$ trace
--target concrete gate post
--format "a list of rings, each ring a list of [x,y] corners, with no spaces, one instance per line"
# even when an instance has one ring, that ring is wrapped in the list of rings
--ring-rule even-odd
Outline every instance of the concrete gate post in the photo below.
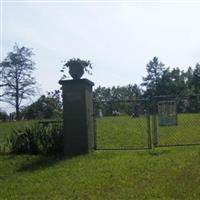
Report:
[[[90,152],[94,149],[94,143],[95,145],[94,136],[93,103],[92,87],[95,84],[87,79],[82,79],[78,80],[60,80],[58,83],[62,85],[63,97],[63,110],[64,132],[64,153],[67,155],[75,155],[84,154]]]

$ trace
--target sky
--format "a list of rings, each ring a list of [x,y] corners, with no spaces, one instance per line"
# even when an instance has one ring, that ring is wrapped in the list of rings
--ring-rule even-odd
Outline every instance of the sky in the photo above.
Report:
[[[91,80],[95,83],[95,87],[102,86],[108,87],[113,86],[133,84],[140,84],[143,78],[146,74],[146,65],[155,55],[168,67],[178,67],[185,70],[190,66],[194,67],[197,62],[200,62],[200,28],[199,24],[200,14],[200,1],[139,1],[127,2],[95,1],[90,2],[82,1],[73,2],[57,1],[33,1],[1,0],[1,60],[6,57],[7,53],[12,50],[15,43],[21,46],[25,46],[32,49],[35,54],[32,59],[36,62],[36,70],[34,74],[38,83],[38,95],[43,94],[47,91],[52,91],[60,88],[58,82],[61,76],[60,70],[64,61],[74,57],[91,61],[93,65],[93,76],[85,74],[84,77]],[[66,75],[70,78],[66,71]]]

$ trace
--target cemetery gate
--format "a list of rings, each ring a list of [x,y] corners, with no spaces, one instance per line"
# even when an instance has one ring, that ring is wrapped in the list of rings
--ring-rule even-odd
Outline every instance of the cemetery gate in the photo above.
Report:
[[[136,149],[144,149],[151,148],[150,122],[149,103],[146,99],[142,99],[138,100],[121,100],[99,101],[94,101],[95,123],[95,145],[96,149],[101,150],[111,150]]]
[[[192,95],[183,97],[179,96],[174,97],[166,96],[159,96],[155,97],[150,101],[149,99],[127,100],[94,101],[95,141],[95,149],[100,150],[114,150],[149,149],[153,147],[178,146],[196,145],[200,144],[200,95]]]
[[[191,95],[189,96],[180,96],[176,97],[162,96],[155,97],[153,102],[154,106],[154,112],[152,116],[152,125],[153,143],[155,147],[170,146],[178,146],[195,145],[200,144],[200,95]]]

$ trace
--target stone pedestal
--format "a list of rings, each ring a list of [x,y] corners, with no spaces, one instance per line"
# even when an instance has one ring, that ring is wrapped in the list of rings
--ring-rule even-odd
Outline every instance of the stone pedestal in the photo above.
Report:
[[[94,149],[94,135],[93,106],[93,102],[92,87],[94,83],[86,79],[82,79],[78,80],[62,80],[58,82],[62,85],[63,95],[63,109],[64,131],[64,153],[67,155],[77,155],[87,153]]]

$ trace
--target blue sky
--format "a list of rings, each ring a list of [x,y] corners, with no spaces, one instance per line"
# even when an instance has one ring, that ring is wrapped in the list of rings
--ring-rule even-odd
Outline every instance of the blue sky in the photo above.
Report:
[[[41,94],[59,88],[58,81],[61,76],[60,70],[62,66],[62,61],[67,60],[73,57],[78,57],[82,59],[89,59],[93,64],[93,76],[84,76],[94,81],[96,86],[112,86],[132,84],[142,82],[142,78],[146,73],[145,68],[150,59],[156,56],[167,66],[178,67],[185,70],[188,66],[194,67],[195,63],[200,62],[200,28],[199,24],[200,14],[200,2],[185,2],[167,3],[162,1],[159,3],[152,2],[134,3],[93,3],[55,3],[44,2],[42,3],[24,3],[3,1],[2,14],[2,50],[3,59],[11,49],[16,41],[21,46],[32,47],[35,54],[33,59],[36,63],[36,68],[35,75],[39,85]]]

